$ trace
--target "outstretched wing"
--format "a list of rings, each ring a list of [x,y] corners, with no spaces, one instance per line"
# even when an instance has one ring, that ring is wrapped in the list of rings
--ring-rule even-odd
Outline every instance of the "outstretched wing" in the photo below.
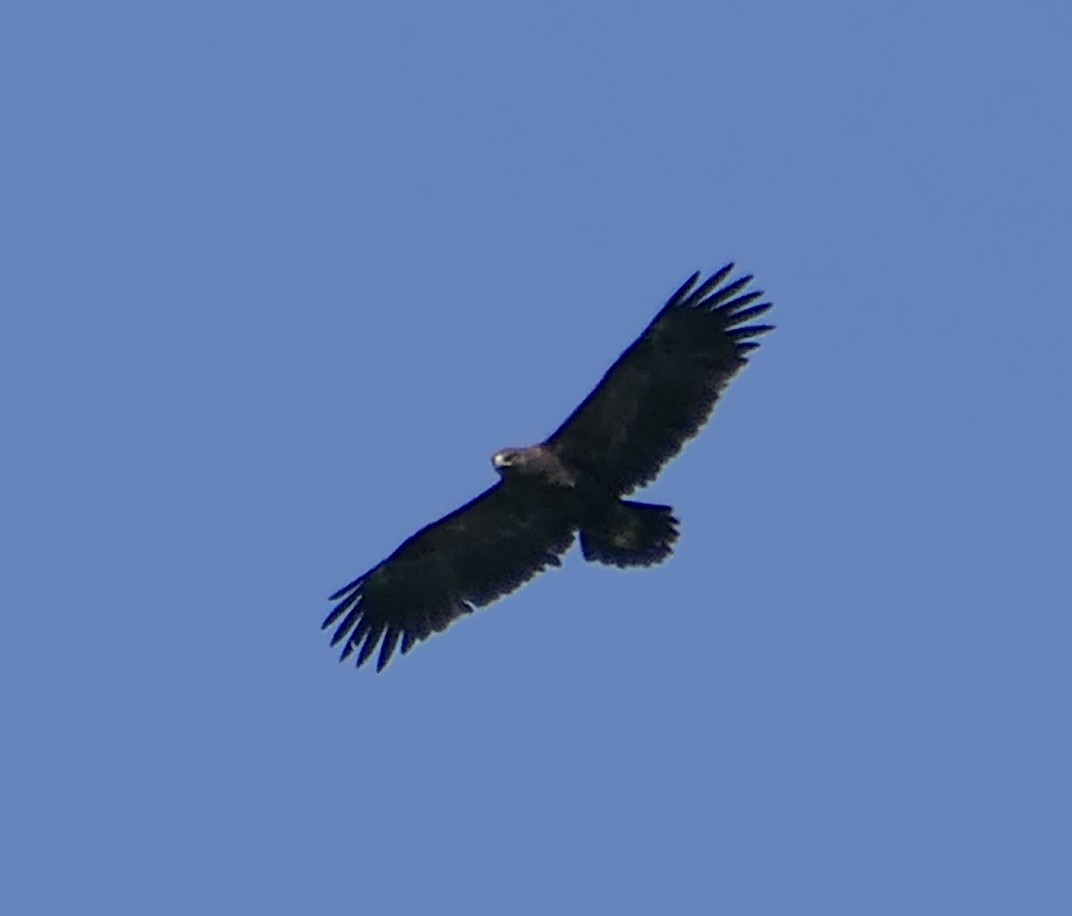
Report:
[[[517,589],[549,565],[560,565],[560,557],[572,544],[575,523],[570,512],[550,494],[517,481],[499,482],[470,502],[414,534],[382,562],[329,597],[337,603],[321,627],[325,629],[338,622],[330,644],[344,643],[340,661],[357,650],[357,666],[364,664],[380,643],[377,670],[383,670],[401,639],[401,652],[406,654],[415,643],[449,626],[454,620]]]
[[[759,345],[754,338],[772,329],[772,325],[747,323],[766,312],[771,303],[752,304],[763,295],[761,291],[744,292],[752,277],[748,274],[722,286],[734,267],[731,262],[698,286],[701,273],[695,273],[670,299],[636,341],[618,359],[586,399],[545,442],[568,464],[584,470],[621,495],[652,481],[664,465],[694,436],[709,417],[719,396],[734,375],[747,363],[747,352]]]

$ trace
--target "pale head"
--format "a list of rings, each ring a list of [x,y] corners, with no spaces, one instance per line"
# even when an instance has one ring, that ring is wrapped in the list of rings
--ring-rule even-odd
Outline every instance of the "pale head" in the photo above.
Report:
[[[502,474],[506,473],[512,468],[516,470],[518,465],[522,464],[523,458],[521,454],[522,450],[515,448],[507,448],[497,451],[492,457],[492,463],[495,470]]]
[[[539,445],[520,448],[507,448],[497,451],[492,457],[493,468],[503,477],[523,476],[538,479],[547,484],[558,486],[575,486],[575,475],[565,467],[555,453],[544,444]]]

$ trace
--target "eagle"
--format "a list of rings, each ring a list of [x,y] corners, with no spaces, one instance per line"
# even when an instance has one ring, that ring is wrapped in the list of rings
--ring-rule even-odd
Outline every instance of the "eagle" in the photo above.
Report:
[[[539,445],[501,449],[490,458],[499,480],[474,499],[407,538],[391,555],[329,596],[334,605],[321,628],[335,627],[330,645],[342,644],[340,661],[355,653],[358,668],[379,649],[375,670],[382,671],[398,647],[403,654],[458,619],[509,594],[547,568],[558,565],[578,535],[584,560],[622,568],[652,566],[668,558],[678,537],[678,521],[671,506],[639,502],[623,498],[649,483],[703,426],[730,380],[745,366],[759,336],[774,329],[771,324],[751,323],[771,307],[759,290],[748,290],[752,274],[730,280],[735,265],[730,262],[702,282],[697,271],[679,288],[561,426]]]

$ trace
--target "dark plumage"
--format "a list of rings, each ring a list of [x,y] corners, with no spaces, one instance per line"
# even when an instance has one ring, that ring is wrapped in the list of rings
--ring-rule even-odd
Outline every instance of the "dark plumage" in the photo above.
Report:
[[[649,566],[667,558],[679,533],[671,507],[621,499],[651,481],[708,419],[720,394],[771,325],[748,323],[770,309],[770,302],[755,304],[762,292],[746,292],[750,274],[724,284],[734,267],[730,263],[699,285],[697,272],[678,290],[567,420],[542,444],[497,452],[491,461],[502,478],[474,500],[417,532],[382,562],[331,595],[337,602],[322,627],[336,625],[331,644],[343,643],[341,659],[355,653],[360,666],[379,648],[377,670],[382,670],[399,644],[402,653],[453,621],[513,591],[548,566],[557,566],[578,532],[584,559],[620,567]]]

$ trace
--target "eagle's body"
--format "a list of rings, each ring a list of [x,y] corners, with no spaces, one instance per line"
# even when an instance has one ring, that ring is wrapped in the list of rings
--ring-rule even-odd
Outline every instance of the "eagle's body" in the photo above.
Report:
[[[345,640],[342,658],[357,650],[357,665],[363,664],[380,644],[377,670],[383,669],[400,641],[402,652],[460,617],[514,590],[547,567],[558,564],[578,533],[584,559],[621,567],[653,565],[668,557],[679,532],[671,508],[622,499],[637,488],[650,482],[707,420],[721,392],[747,361],[745,353],[759,345],[753,338],[772,329],[770,325],[745,323],[770,309],[770,303],[752,304],[762,292],[742,292],[752,278],[748,275],[721,287],[733,267],[729,264],[698,287],[696,273],[672,297],[636,341],[620,357],[584,401],[548,439],[534,447],[502,449],[491,460],[502,479],[472,501],[413,535],[385,560],[332,595],[338,602],[322,626],[338,623],[331,644]]]

